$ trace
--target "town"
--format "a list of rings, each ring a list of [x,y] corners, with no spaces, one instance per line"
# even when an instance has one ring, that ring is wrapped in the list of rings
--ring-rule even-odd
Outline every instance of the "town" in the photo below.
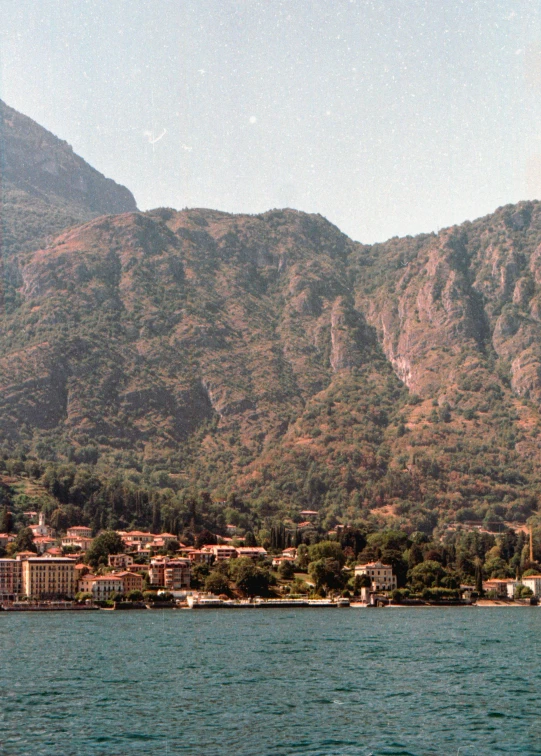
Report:
[[[26,514],[37,521],[16,534],[0,533],[0,597],[1,610],[97,609],[124,608],[284,606],[378,606],[469,605],[484,602],[534,606],[541,595],[541,570],[533,569],[533,531],[521,550],[529,555],[528,567],[520,577],[486,577],[477,563],[471,583],[453,581],[443,567],[443,559],[433,547],[423,552],[420,543],[411,543],[406,553],[411,568],[404,574],[404,561],[393,538],[409,545],[406,534],[380,533],[372,542],[387,540],[387,548],[372,548],[361,533],[339,528],[320,539],[315,524],[318,512],[302,511],[304,538],[296,531],[296,545],[290,545],[283,526],[272,529],[270,543],[259,545],[251,538],[235,533],[235,526],[228,526],[232,535],[225,536],[203,531],[192,546],[180,542],[175,534],[140,531],[103,531],[93,536],[91,527],[85,525],[69,526],[64,534],[57,534],[40,511]],[[501,540],[491,551],[501,551]]]

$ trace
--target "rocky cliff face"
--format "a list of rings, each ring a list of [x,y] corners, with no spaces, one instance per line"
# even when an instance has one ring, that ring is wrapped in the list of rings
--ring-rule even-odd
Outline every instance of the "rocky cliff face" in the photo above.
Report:
[[[102,175],[74,153],[70,146],[31,120],[0,101],[0,171],[2,195],[3,247],[4,255],[9,256],[18,251],[36,248],[50,236],[58,234],[62,229],[104,214],[136,211],[136,203],[130,191]]]
[[[358,253],[358,301],[379,333],[384,350],[401,379],[414,391],[427,396],[445,393],[463,374],[465,363],[472,360],[484,371],[496,362],[499,376],[507,373],[513,390],[518,395],[539,403],[541,398],[540,315],[541,204],[529,202],[500,209],[494,215],[433,235],[406,240],[395,240]]]

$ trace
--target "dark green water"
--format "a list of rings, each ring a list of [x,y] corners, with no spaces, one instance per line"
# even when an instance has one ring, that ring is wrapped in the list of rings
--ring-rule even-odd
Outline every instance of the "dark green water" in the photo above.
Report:
[[[0,613],[0,675],[1,681],[0,752],[3,756],[102,756],[194,754],[198,756],[316,754],[476,756],[498,754],[541,754],[540,608],[447,609],[182,611],[14,614]]]

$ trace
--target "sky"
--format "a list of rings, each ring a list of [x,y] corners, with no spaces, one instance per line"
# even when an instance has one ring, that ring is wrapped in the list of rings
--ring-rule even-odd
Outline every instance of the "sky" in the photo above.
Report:
[[[354,239],[367,243],[430,231],[482,216],[505,204],[541,197],[541,0],[38,0],[0,0],[0,98],[65,140],[96,169],[132,189],[140,209],[203,207],[238,213],[257,213],[282,206],[321,214]]]

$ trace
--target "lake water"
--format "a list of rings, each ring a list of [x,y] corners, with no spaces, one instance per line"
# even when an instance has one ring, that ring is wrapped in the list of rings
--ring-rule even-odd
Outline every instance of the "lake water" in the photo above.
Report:
[[[0,614],[0,755],[5,756],[125,756],[129,754],[279,756],[292,754],[337,755],[491,756],[495,754],[541,754],[541,608],[347,609],[174,611]]]

